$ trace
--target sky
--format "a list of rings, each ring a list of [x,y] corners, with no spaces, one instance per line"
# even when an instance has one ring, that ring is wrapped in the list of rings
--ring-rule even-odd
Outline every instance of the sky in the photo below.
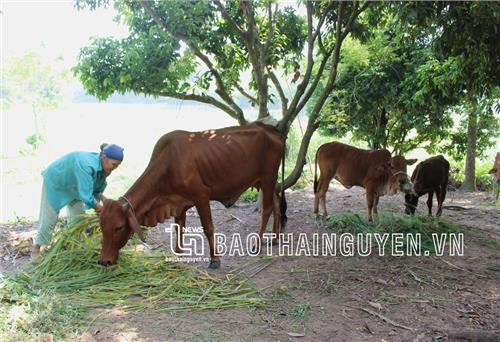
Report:
[[[124,176],[134,180],[142,173],[157,139],[166,133],[176,129],[199,130],[235,125],[236,121],[214,107],[167,99],[159,103],[145,102],[143,97],[136,102],[121,103],[89,101],[85,102],[75,101],[74,83],[62,91],[65,96],[60,106],[53,110],[46,110],[39,114],[39,123],[45,141],[35,156],[22,156],[19,151],[29,146],[25,143],[26,137],[34,133],[34,121],[30,106],[22,103],[15,103],[7,110],[2,107],[1,118],[0,174],[1,178],[0,197],[0,222],[23,217],[37,218],[42,180],[39,172],[60,156],[75,150],[96,152],[101,143],[117,143],[125,148],[125,159],[121,166],[111,175],[107,191],[115,192],[122,191],[120,181]],[[113,8],[77,11],[71,1],[12,1],[0,0],[1,40],[1,62],[3,67],[9,59],[20,56],[27,52],[38,52],[48,64],[62,56],[63,67],[68,69],[75,65],[80,48],[87,46],[92,36],[122,38],[127,35],[127,29],[112,20],[117,15]]]
[[[1,19],[2,61],[29,51],[35,51],[49,59],[63,55],[67,68],[74,65],[80,48],[87,45],[92,36],[113,36],[119,38],[127,36],[127,28],[112,21],[117,12],[111,7],[106,9],[99,8],[94,11],[86,10],[77,11],[71,1],[17,1],[1,0]]]

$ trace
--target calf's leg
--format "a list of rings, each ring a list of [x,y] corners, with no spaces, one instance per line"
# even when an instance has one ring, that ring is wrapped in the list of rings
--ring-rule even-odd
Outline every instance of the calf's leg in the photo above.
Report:
[[[327,215],[326,204],[326,194],[328,190],[331,177],[330,178],[325,175],[322,173],[319,180],[318,189],[316,196],[319,201],[319,206],[321,207],[322,215],[326,218],[328,214]],[[314,212],[317,213],[317,210]]]
[[[428,215],[431,216],[432,214],[432,204],[433,196],[433,192],[432,190],[428,192],[427,206],[428,208]],[[437,198],[439,199],[438,195]]]
[[[371,189],[367,188],[366,191],[366,199],[368,214],[368,221],[371,222],[373,221],[372,213],[376,195],[374,191]]]
[[[441,216],[442,212],[442,205],[446,197],[447,189],[447,184],[442,184],[441,186],[439,199],[438,200],[438,210],[436,214],[436,216]]]
[[[379,196],[376,194],[375,193],[374,200],[373,209],[373,213],[376,215],[378,215],[378,210]]]

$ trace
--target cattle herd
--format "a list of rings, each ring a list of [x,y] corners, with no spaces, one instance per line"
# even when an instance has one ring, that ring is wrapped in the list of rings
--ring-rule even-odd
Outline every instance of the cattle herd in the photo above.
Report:
[[[119,251],[135,233],[144,241],[141,226],[153,227],[173,216],[178,227],[177,252],[182,250],[182,227],[185,226],[187,210],[196,206],[210,249],[210,259],[209,268],[218,268],[221,262],[215,253],[214,226],[211,215],[210,200],[218,201],[227,207],[233,205],[244,191],[250,187],[262,190],[262,205],[259,235],[261,242],[271,213],[273,214],[273,234],[284,233],[286,222],[286,203],[283,187],[276,188],[280,165],[284,176],[285,142],[279,131],[271,125],[256,122],[249,125],[197,132],[173,131],[160,138],[154,147],[151,158],[145,170],[127,192],[117,200],[106,200],[100,216],[100,224],[103,235],[102,247],[99,263],[106,266],[117,263]],[[443,156],[433,157],[419,163],[410,178],[407,173],[407,166],[415,163],[417,159],[406,159],[402,156],[392,156],[388,150],[362,150],[336,141],[322,145],[317,151],[315,160],[314,193],[314,213],[320,212],[326,217],[326,195],[330,180],[334,178],[347,188],[358,186],[365,188],[369,222],[376,213],[380,196],[401,192],[405,193],[405,213],[414,214],[420,196],[428,194],[427,204],[431,215],[433,193],[437,196],[438,205],[437,216],[442,213],[442,204],[445,199],[450,165]],[[500,181],[500,153],[498,153],[492,170],[496,182]],[[318,165],[320,172],[319,181],[317,177]]]

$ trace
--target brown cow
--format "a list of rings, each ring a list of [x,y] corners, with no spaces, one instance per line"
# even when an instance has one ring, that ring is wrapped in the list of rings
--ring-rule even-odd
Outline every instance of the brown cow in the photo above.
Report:
[[[417,206],[419,197],[427,193],[428,197],[427,203],[428,209],[428,214],[432,215],[432,205],[433,193],[435,193],[438,204],[438,208],[436,216],[440,216],[442,211],[442,204],[445,200],[448,182],[450,166],[449,162],[441,155],[438,155],[421,162],[417,165],[411,177],[411,181],[413,182],[413,192],[405,195],[405,212],[408,214],[414,214]]]
[[[498,183],[496,185],[496,200],[498,200],[500,188],[500,152],[497,152],[493,166],[490,172],[493,176],[493,179],[494,183]]]
[[[398,190],[405,191],[410,191],[411,187],[407,173],[407,165],[411,165],[416,162],[416,159],[407,160],[401,156],[391,157],[390,152],[384,149],[376,150],[363,150],[338,142],[332,142],[321,145],[316,154],[314,189],[315,193],[314,212],[317,214],[320,205],[325,218],[327,216],[326,205],[326,195],[331,179],[334,178],[347,188],[354,186],[360,186],[366,189],[366,197],[368,213],[368,220],[372,222],[372,212],[377,215],[377,208],[379,197],[388,194],[395,194]],[[320,170],[319,184],[317,180],[317,169],[318,163]]]
[[[274,215],[273,233],[278,234],[279,224],[284,232],[286,203],[283,188],[281,196],[281,214],[279,210],[279,197],[275,190],[280,162],[283,156],[285,143],[280,134],[274,127],[260,123],[254,123],[246,126],[232,127],[201,132],[174,131],[161,137],[154,148],[150,162],[145,170],[123,197],[118,200],[106,200],[100,218],[100,223],[103,234],[102,248],[99,263],[106,266],[117,263],[119,249],[123,247],[134,232],[144,239],[140,225],[154,226],[172,216],[180,227],[185,226],[186,211],[193,206],[197,208],[203,228],[209,244],[211,257],[209,268],[219,268],[220,259],[215,255],[214,231],[209,200],[216,200],[228,207],[234,204],[242,193],[249,187],[261,188],[263,195],[262,213],[259,235],[261,240],[272,210]],[[182,241],[182,229],[177,229],[178,241]],[[182,246],[177,245],[176,250],[181,252]]]

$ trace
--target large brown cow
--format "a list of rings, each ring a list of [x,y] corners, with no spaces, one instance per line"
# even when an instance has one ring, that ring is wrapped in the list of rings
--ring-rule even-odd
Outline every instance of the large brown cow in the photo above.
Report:
[[[388,194],[395,194],[398,190],[405,191],[410,191],[411,187],[407,173],[407,165],[412,165],[417,159],[406,160],[403,156],[391,156],[390,152],[384,149],[376,150],[363,150],[338,142],[332,142],[321,145],[316,154],[314,188],[315,194],[314,211],[317,215],[320,205],[325,218],[327,216],[326,203],[326,195],[331,179],[334,178],[347,188],[354,186],[360,186],[366,189],[366,198],[368,213],[368,220],[372,222],[372,212],[376,215],[379,197]],[[319,183],[317,179],[317,168],[319,164],[320,174]]]
[[[274,127],[260,123],[255,123],[246,126],[232,127],[201,132],[174,131],[161,137],[154,148],[150,162],[143,173],[126,193],[118,201],[106,200],[100,218],[100,223],[103,234],[102,248],[99,263],[103,265],[116,264],[118,257],[119,249],[123,247],[134,232],[144,239],[140,225],[153,226],[169,217],[173,216],[180,227],[185,226],[186,212],[190,207],[196,206],[210,249],[210,268],[219,268],[220,259],[215,254],[214,231],[209,200],[216,200],[228,207],[232,205],[246,189],[253,186],[262,190],[263,196],[261,223],[259,234],[261,240],[272,210],[274,215],[273,230],[274,234],[284,231],[286,206],[283,189],[281,196],[281,214],[279,208],[279,197],[275,190],[280,162],[283,157],[285,143],[280,134]],[[178,241],[182,241],[182,229],[177,229]],[[182,250],[182,246],[177,245],[177,251]]]
[[[490,172],[492,174],[494,183],[494,187],[496,187],[496,200],[498,200],[500,188],[500,152],[497,152],[493,166]]]
[[[440,216],[442,211],[442,205],[445,200],[448,182],[450,166],[449,162],[441,155],[439,155],[425,160],[418,164],[412,174],[411,179],[413,183],[413,192],[405,195],[405,212],[408,214],[414,214],[417,206],[419,197],[427,193],[428,197],[427,203],[428,209],[428,214],[432,215],[432,203],[433,195],[435,192],[438,205],[436,216]]]

